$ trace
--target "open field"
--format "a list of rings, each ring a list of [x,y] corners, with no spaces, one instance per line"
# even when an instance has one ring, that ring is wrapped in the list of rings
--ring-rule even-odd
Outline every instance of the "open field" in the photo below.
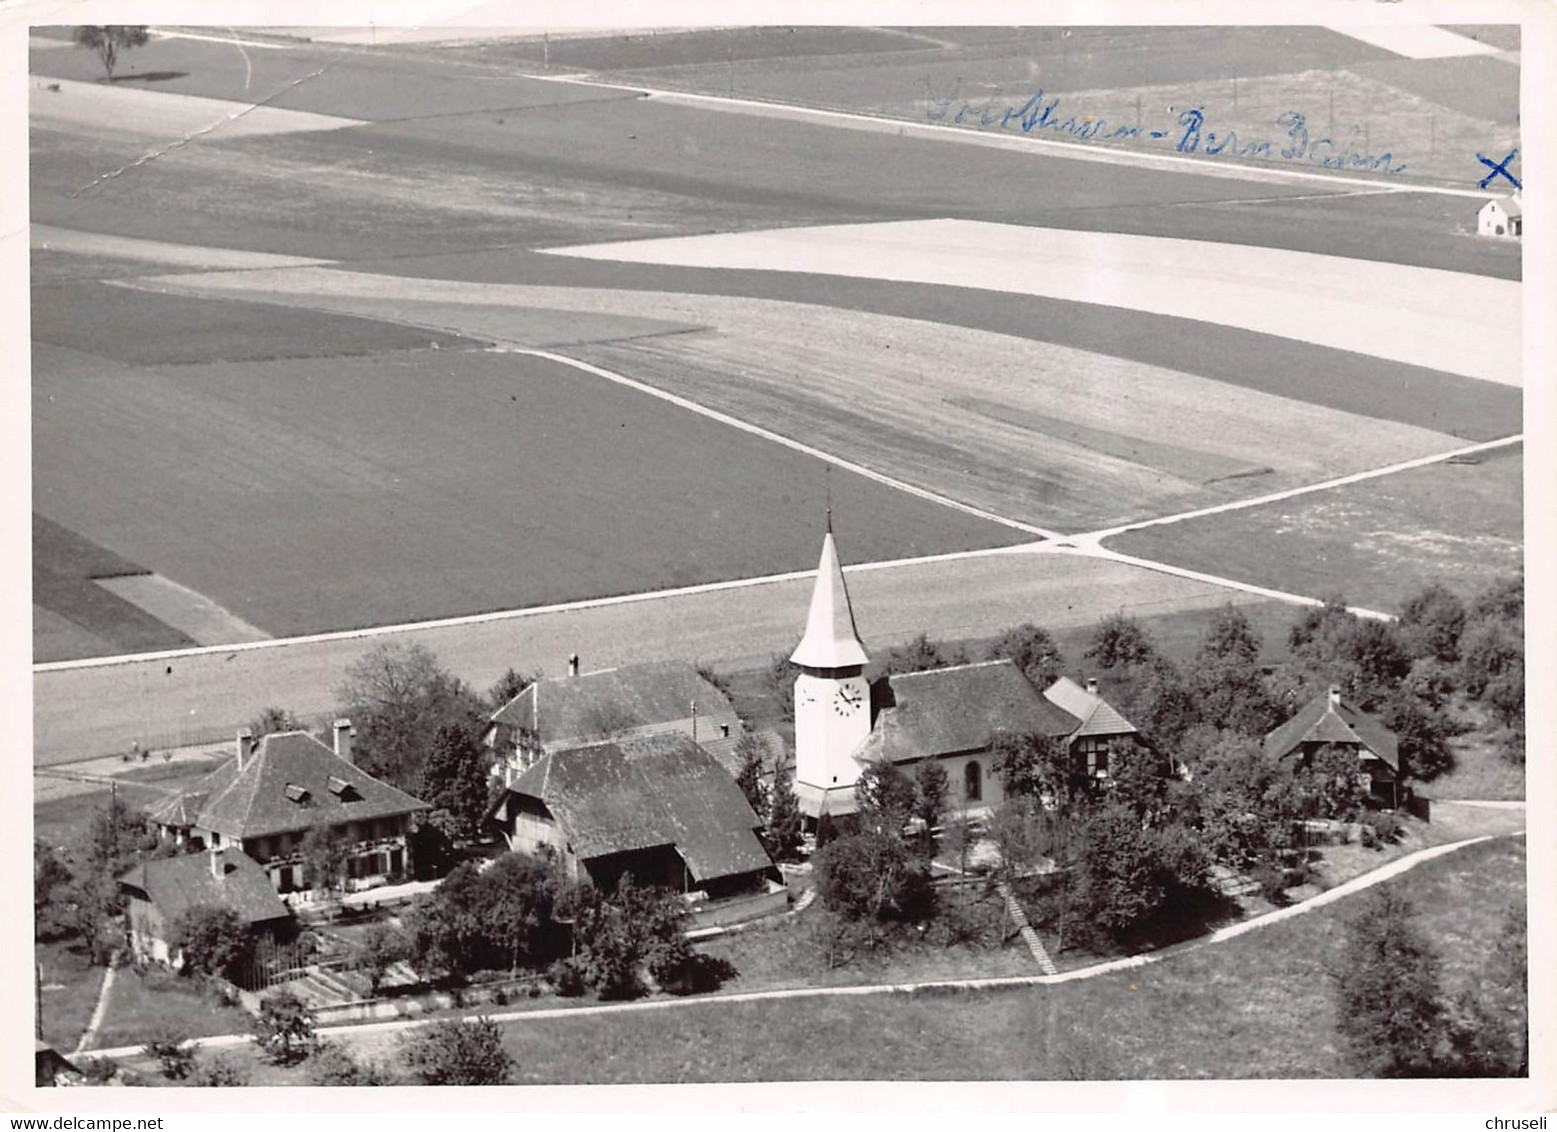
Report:
[[[829,479],[836,516],[850,530],[844,557],[854,561],[919,556],[1014,542],[1029,537],[849,474],[826,475],[823,462],[589,375],[525,356],[445,351],[316,360],[102,369],[64,378],[44,367],[34,378],[35,489],[51,516],[208,598],[266,633],[285,635],[420,620],[675,587],[811,568]]]
[[[144,1041],[147,1034],[160,1024],[172,1023],[192,1037],[249,1031],[252,1017],[240,1008],[223,1004],[196,982],[152,966],[143,975],[130,966],[117,972],[109,994],[102,1025],[87,1049],[110,1049]]]
[[[1106,541],[1113,550],[1313,596],[1339,591],[1351,602],[1388,611],[1429,581],[1440,581],[1467,596],[1497,578],[1523,568],[1523,445],[1486,452],[1475,465],[1437,464],[1278,503],[1125,533]]]
[[[233,730],[272,703],[305,716],[330,712],[343,671],[382,638],[341,637],[34,673],[34,761],[41,766],[125,751],[133,741],[158,748],[229,739]],[[570,653],[578,653],[589,668],[668,659],[694,659],[722,670],[767,664],[772,653],[793,648],[804,620],[813,578],[808,571],[795,578],[693,593],[590,605],[485,621],[399,630],[388,639],[428,646],[452,672],[484,689],[507,670],[559,672]],[[849,584],[859,631],[870,650],[884,650],[923,631],[938,639],[987,637],[1028,619],[1057,632],[1093,624],[1115,610],[1143,617],[1251,601],[1248,595],[1143,569],[1087,557],[1015,552],[849,571]]]
[[[575,309],[674,325],[709,326],[712,332],[661,335],[577,347],[570,354],[967,503],[1034,523],[1084,528],[1290,486],[1455,446],[1452,437],[1379,419],[1403,393],[1397,386],[1378,390],[1374,420],[1303,403],[1303,379],[1295,374],[1282,397],[1083,351],[931,323],[763,300],[599,289],[534,287],[419,280],[313,268],[163,277],[137,284],[194,295],[228,295],[441,327],[477,336],[501,336],[512,317],[533,307]],[[1127,426],[1119,423],[1121,400],[1136,408]]]

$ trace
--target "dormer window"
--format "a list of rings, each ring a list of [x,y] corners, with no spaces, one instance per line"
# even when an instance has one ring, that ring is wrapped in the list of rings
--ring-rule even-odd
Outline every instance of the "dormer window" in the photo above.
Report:
[[[306,804],[310,797],[310,792],[303,786],[289,783],[285,787],[284,792],[286,797],[291,801],[298,804]]]
[[[327,778],[328,791],[342,801],[347,801],[357,797],[357,792],[351,783],[337,776],[332,775]]]

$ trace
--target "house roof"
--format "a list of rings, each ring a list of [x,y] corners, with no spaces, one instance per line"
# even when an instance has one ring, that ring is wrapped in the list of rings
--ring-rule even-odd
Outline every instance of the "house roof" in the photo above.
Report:
[[[791,657],[793,663],[812,668],[833,669],[863,666],[869,661],[858,635],[832,532],[825,533],[804,635]]]
[[[290,913],[265,874],[254,861],[236,849],[216,852],[220,859],[220,876],[213,871],[211,851],[142,862],[120,876],[120,885],[140,892],[158,908],[169,922],[193,905],[212,905],[229,908],[247,923],[252,924],[289,917]]]
[[[1496,206],[1502,209],[1508,217],[1522,217],[1522,204],[1520,199],[1516,197],[1509,198],[1495,198],[1486,202],[1483,207],[1483,211],[1492,206]]]
[[[1071,734],[1071,738],[1136,734],[1138,729],[1101,696],[1088,690],[1069,678],[1061,676],[1042,693],[1050,703],[1080,720],[1080,724]]]
[[[538,733],[543,746],[604,740],[611,733],[688,719],[695,701],[699,717],[734,716],[735,710],[727,697],[689,665],[672,661],[619,667],[579,675],[548,678],[536,681],[492,715],[491,721]]]
[[[1397,772],[1399,768],[1397,736],[1375,718],[1327,691],[1313,698],[1293,717],[1269,733],[1263,742],[1266,755],[1276,758],[1285,757],[1305,743],[1357,744],[1366,748]]]
[[[368,774],[304,731],[267,734],[239,771],[237,758],[223,765],[201,782],[194,793],[207,795],[193,824],[236,838],[250,838],[404,814],[428,808],[427,804]]]
[[[1043,697],[1009,658],[999,660],[892,676],[888,679],[890,704],[879,713],[871,736],[862,745],[856,759],[884,757],[899,762],[985,748],[992,731],[1035,732],[1053,736],[1069,736],[1079,726],[1080,720]]]
[[[208,796],[207,792],[198,791],[170,795],[146,806],[145,810],[149,818],[157,824],[168,827],[189,828],[198,824],[198,815]]]
[[[696,881],[769,869],[772,863],[754,833],[758,819],[734,781],[706,751],[684,734],[661,734],[558,751],[542,756],[510,785],[510,792],[539,799],[560,823],[574,851],[583,859],[673,844]]]

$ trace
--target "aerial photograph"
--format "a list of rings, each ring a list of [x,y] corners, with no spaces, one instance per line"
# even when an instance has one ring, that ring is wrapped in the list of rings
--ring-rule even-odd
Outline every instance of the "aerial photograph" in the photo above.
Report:
[[[26,19],[24,245],[30,324],[31,659],[33,934],[10,1029],[33,1015],[36,1111],[112,1088],[114,1112],[160,1105],[168,1088],[295,1086],[380,1104],[347,1086],[487,1086],[838,1083],[1419,1081],[1385,1103],[1426,1105],[1425,1078],[1501,1087],[1502,1111],[1550,1107],[1530,996],[1527,864],[1524,369],[1523,218],[1521,22],[1440,24],[1359,3],[1353,23],[958,25],[788,25],[541,26],[68,25],[65,6]]]

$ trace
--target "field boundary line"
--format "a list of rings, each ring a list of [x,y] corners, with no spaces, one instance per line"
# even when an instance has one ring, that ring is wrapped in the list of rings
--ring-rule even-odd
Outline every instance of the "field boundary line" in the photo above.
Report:
[[[1329,490],[1447,461],[1459,457],[1507,447],[1524,442],[1523,432],[1514,435],[1413,459],[1328,480],[1247,499],[1233,501],[1163,517],[1135,522],[1070,536],[1067,541],[1098,545],[1103,540],[1124,533],[1277,502],[1307,494]]]
[[[891,488],[976,517],[1043,538],[1061,537],[1058,532],[996,514],[889,476],[773,431],[703,405],[692,400],[599,366],[546,350],[533,348],[507,347],[506,352],[524,354],[580,370],[663,400],[678,407],[802,453]]]
[[[1481,200],[1489,195],[1484,191],[1427,184],[1401,184],[1296,169],[1268,168],[1233,162],[1216,162],[1174,154],[1106,149],[1080,142],[988,132],[981,129],[808,106],[792,103],[679,91],[603,80],[588,75],[526,75],[536,80],[638,92],[647,99],[731,113],[805,121],[859,131],[983,146],[988,148],[1180,173],[1184,172],[1255,183],[1304,185],[1313,183],[1368,188],[1394,193],[1423,193]]]
[[[814,578],[814,568],[786,573],[703,583],[682,587],[451,617],[236,643],[36,663],[31,666],[33,674],[41,674],[211,655],[230,654],[289,646],[335,642],[481,624],[706,593],[747,588]],[[958,560],[1033,552],[1037,543],[1020,543],[849,565],[843,567],[845,574],[902,568]]]
[[[701,997],[674,998],[616,1004],[494,1013],[486,1016],[500,1024],[596,1016],[613,1013],[695,1008],[702,1006],[775,1000],[997,990],[1011,988],[1057,985],[1142,967],[1208,947],[1321,908],[1414,869],[1417,865],[1477,844],[1525,835],[1523,831],[1507,834],[1491,834],[1421,849],[1301,902],[1213,931],[1202,938],[1053,975],[1044,974],[933,980],[919,982],[788,988]],[[430,1025],[442,1020],[416,1018],[319,1028],[319,1037],[351,1039],[355,1035],[390,1033]],[[198,1048],[227,1048],[254,1040],[251,1034],[230,1034],[194,1040]],[[142,1055],[142,1045],[93,1051],[96,1056],[119,1058]]]

